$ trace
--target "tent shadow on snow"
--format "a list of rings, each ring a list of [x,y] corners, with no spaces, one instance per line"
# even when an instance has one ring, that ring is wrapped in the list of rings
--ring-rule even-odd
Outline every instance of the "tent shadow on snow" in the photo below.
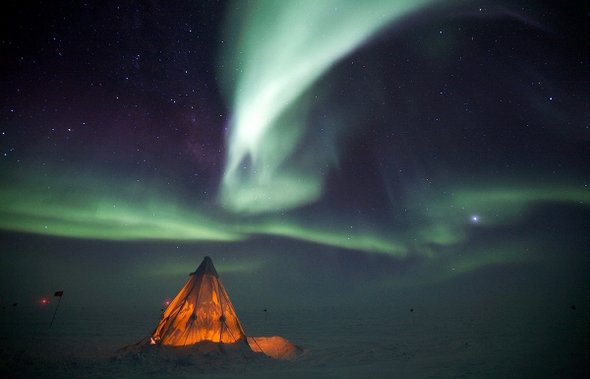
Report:
[[[142,356],[157,354],[163,356],[174,355],[179,356],[198,355],[207,356],[230,355],[239,355],[245,358],[257,358],[261,353],[271,358],[292,360],[303,353],[302,349],[280,336],[262,337],[252,337],[246,335],[228,295],[209,257],[205,257],[195,272],[191,273],[188,280],[166,309],[153,333],[138,343],[121,349],[118,354],[142,354]]]

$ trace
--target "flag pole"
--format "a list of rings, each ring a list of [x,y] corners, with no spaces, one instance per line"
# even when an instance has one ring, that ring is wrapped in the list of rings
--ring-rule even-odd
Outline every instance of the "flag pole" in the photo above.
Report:
[[[51,328],[57,313],[61,300],[63,296],[63,291],[57,291],[54,295],[54,296],[59,297],[58,303],[56,307],[49,326]]]

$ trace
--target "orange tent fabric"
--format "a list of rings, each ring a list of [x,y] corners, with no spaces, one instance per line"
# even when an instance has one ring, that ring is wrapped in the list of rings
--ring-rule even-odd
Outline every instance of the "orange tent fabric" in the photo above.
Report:
[[[194,273],[191,273],[189,279],[169,305],[165,311],[150,339],[150,344],[157,344],[175,346],[183,346],[195,344],[205,340],[218,343],[234,343],[240,341],[247,341],[243,328],[237,316],[226,290],[221,282],[210,258],[206,256],[201,264]]]

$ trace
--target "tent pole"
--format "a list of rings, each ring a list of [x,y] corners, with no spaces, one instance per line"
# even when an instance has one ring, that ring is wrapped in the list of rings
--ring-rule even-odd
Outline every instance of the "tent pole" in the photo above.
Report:
[[[61,296],[59,296],[59,298],[58,303],[56,307],[49,326],[51,328],[53,323],[58,309],[62,299],[63,295]]]

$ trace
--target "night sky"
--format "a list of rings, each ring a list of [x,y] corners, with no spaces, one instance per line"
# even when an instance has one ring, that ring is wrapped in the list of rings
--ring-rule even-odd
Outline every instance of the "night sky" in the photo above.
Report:
[[[3,4],[0,41],[0,303],[31,305],[61,289],[70,305],[109,307],[122,304],[158,308],[165,298],[172,297],[205,255],[211,256],[237,309],[327,305],[412,307],[465,302],[481,304],[522,304],[561,308],[590,306],[590,187],[590,8],[587,2],[540,1],[298,1],[290,2],[155,1],[141,2],[28,2],[11,9]]]

